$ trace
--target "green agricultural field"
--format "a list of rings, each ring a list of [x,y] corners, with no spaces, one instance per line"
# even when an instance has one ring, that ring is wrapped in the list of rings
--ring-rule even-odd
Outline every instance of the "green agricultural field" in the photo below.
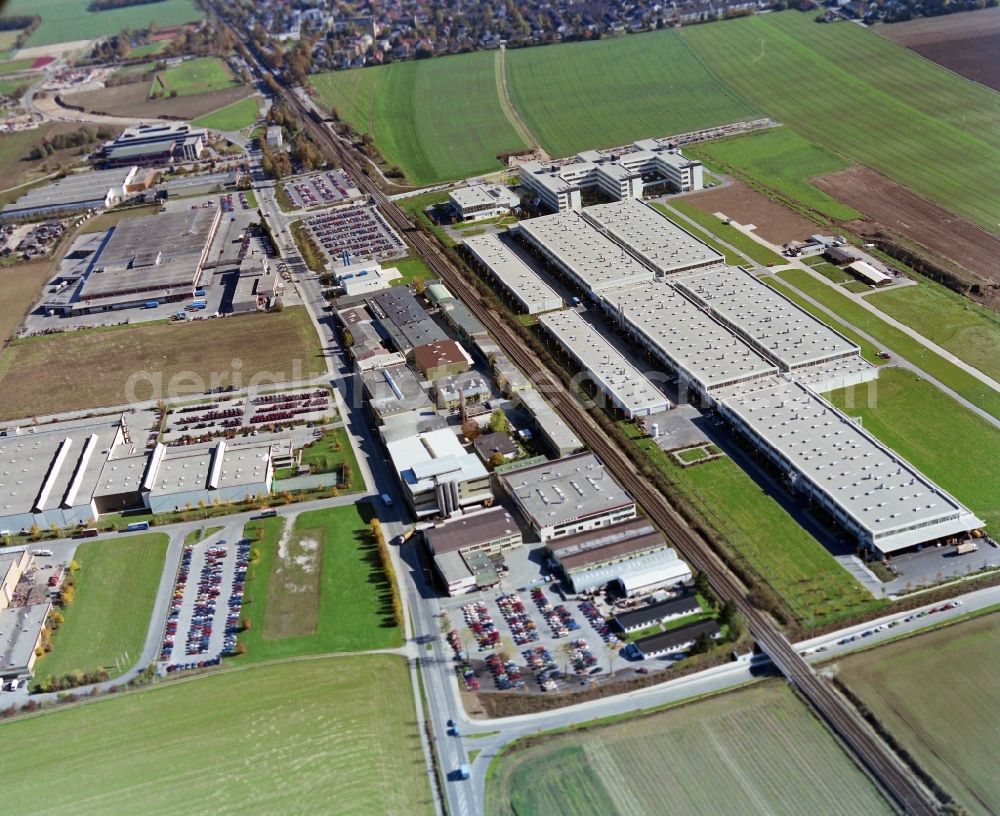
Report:
[[[808,628],[825,625],[846,617],[875,610],[885,604],[875,599],[840,566],[829,552],[788,513],[772,496],[765,492],[728,456],[684,469],[650,439],[636,439],[636,443],[689,501],[706,521],[720,533],[735,554],[746,561],[786,602],[794,615]],[[625,430],[635,433],[634,426],[624,425]]]
[[[911,755],[970,814],[987,814],[1000,812],[1000,776],[996,773],[997,735],[1000,730],[1000,686],[995,682],[1000,666],[1000,615],[994,613],[905,639],[838,661],[838,677],[858,696]]]
[[[161,40],[136,47],[130,50],[128,56],[131,58],[136,58],[156,55],[164,51],[169,43],[167,40]]]
[[[898,329],[885,322],[877,315],[867,310],[836,288],[820,282],[801,269],[789,269],[777,273],[780,278],[880,342],[886,349],[907,359],[972,403],[1000,418],[1000,394],[965,371],[954,365]]]
[[[65,620],[52,639],[53,651],[36,662],[35,680],[40,681],[50,676],[60,677],[75,671],[88,672],[105,669],[113,676],[117,675],[116,661],[129,655],[129,662],[121,668],[128,669],[140,656],[150,622],[154,601],[163,569],[168,540],[165,534],[126,535],[119,539],[83,542],[77,550],[74,559],[81,566],[76,575],[75,599],[63,612]]]
[[[33,74],[25,77],[6,79],[0,79],[0,96],[5,96],[20,97],[25,89],[38,78],[39,74]]]
[[[33,58],[4,62],[0,62],[0,75],[27,70],[33,66],[35,61]]]
[[[680,34],[725,85],[755,106],[815,142],[827,146],[848,159],[865,164],[995,232],[1000,221],[1000,199],[994,193],[1000,186],[1000,94],[964,79],[850,22],[816,25],[815,14],[791,11],[687,28]]]
[[[824,727],[786,687],[774,682],[608,725],[575,730],[567,734],[541,738],[526,748],[516,745],[494,761],[487,783],[486,813],[495,816],[654,816],[665,812],[706,816],[821,813],[836,816],[890,814],[891,808]]]
[[[864,217],[860,213],[836,200],[808,182],[812,177],[848,168],[848,164],[831,151],[812,143],[786,126],[749,135],[693,145],[684,151],[729,173],[743,177],[755,185],[762,185],[827,217],[846,221]]]
[[[960,405],[929,383],[908,371],[896,368],[883,369],[877,382],[833,392],[829,397],[834,404],[850,415],[862,417],[864,427],[966,505],[996,531],[1000,523],[1000,493],[997,489],[996,464],[1000,459],[1000,430]]]
[[[41,15],[42,23],[29,38],[27,45],[34,46],[96,38],[115,34],[125,28],[144,29],[152,22],[159,27],[170,27],[201,20],[204,15],[192,0],[163,0],[159,2],[96,12],[86,10],[91,0],[11,0],[3,10],[12,15]]]
[[[207,812],[227,816],[284,813],[320,813],[336,816],[383,814],[390,816],[429,816],[433,811],[424,758],[415,722],[413,693],[405,660],[389,654],[308,660],[213,673],[185,682],[174,682],[1,724],[0,753],[7,807],[16,812],[68,816],[85,813],[154,813],[166,816]]]
[[[523,119],[548,152],[555,156],[567,156],[584,149],[616,146],[644,137],[663,136],[754,117],[756,109],[740,95],[719,82],[681,36],[673,30],[591,42],[512,50],[506,54],[507,79],[512,101]]]
[[[866,297],[866,301],[897,320],[919,331],[931,340],[994,379],[1000,381],[1000,318],[997,314],[944,287],[929,281],[921,281],[919,285],[878,292]]]
[[[150,62],[135,63],[124,66],[115,71],[114,78],[140,75],[154,70],[156,66],[156,62],[148,61]]]
[[[389,586],[378,564],[375,546],[368,529],[369,504],[343,506],[299,515],[289,537],[283,541],[283,519],[258,520],[247,525],[246,533],[261,557],[249,569],[243,613],[251,619],[251,629],[239,635],[246,648],[246,655],[236,659],[244,663],[292,656],[395,647],[401,644],[401,634],[391,621]],[[297,555],[313,561],[308,575],[293,571]],[[305,627],[298,617],[312,622],[309,633],[276,637],[275,632],[302,632]],[[280,624],[272,607],[279,603]],[[296,587],[309,585],[312,591],[296,591]],[[306,538],[318,546],[301,545]],[[287,546],[292,539],[296,548]]]
[[[237,131],[250,126],[256,121],[258,114],[258,106],[256,97],[249,97],[231,104],[197,119],[191,123],[197,126],[226,131]]]
[[[702,211],[680,198],[670,199],[667,209],[673,208],[697,223],[716,238],[734,247],[742,254],[758,265],[784,265],[788,261],[744,233],[713,215]],[[679,221],[681,226],[686,227],[686,222]]]
[[[178,96],[186,96],[223,90],[240,85],[224,61],[216,57],[203,57],[185,61],[178,65],[159,72],[151,84],[150,93],[163,91],[166,95],[176,90]],[[211,116],[220,112],[216,111]]]
[[[862,357],[874,365],[886,365],[888,361],[877,356],[880,349],[823,311],[815,307],[803,298],[795,291],[780,283],[774,277],[763,276],[761,280],[790,299],[807,312],[813,315],[829,326],[833,328],[859,346]]]
[[[526,148],[500,107],[493,51],[444,58],[395,63],[388,66],[321,74],[312,78],[313,86],[325,106],[336,108],[340,117],[360,133],[369,133],[386,163],[400,167],[410,182],[418,185],[453,179],[501,168],[497,155]]]

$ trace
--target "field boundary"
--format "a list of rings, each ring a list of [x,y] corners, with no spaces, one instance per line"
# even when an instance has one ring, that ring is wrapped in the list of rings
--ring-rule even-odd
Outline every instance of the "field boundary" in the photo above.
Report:
[[[551,158],[544,149],[539,140],[521,117],[510,97],[506,73],[505,47],[502,43],[498,49],[495,64],[498,97],[503,111],[506,117],[515,130],[528,146],[538,153],[544,162]]]

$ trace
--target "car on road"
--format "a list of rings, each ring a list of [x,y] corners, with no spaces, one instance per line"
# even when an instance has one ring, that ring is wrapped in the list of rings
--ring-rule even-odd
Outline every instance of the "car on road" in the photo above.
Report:
[[[392,506],[393,502],[391,497],[386,493],[384,493],[380,496],[383,502],[387,507]]]

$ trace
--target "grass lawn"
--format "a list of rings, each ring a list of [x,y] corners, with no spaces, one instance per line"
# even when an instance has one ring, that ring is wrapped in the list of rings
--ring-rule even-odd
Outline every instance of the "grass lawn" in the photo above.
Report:
[[[684,200],[675,198],[670,200],[668,208],[673,208],[694,221],[711,234],[737,249],[741,254],[760,265],[782,265],[787,263],[786,259],[759,243],[749,236],[711,214],[703,212]],[[682,220],[681,226],[687,226]]]
[[[418,224],[431,231],[441,244],[448,246],[453,246],[457,243],[439,226],[432,221],[426,211],[434,205],[446,202],[449,196],[448,191],[436,191],[407,197],[396,202],[399,207],[403,210]]]
[[[837,661],[839,678],[864,702],[900,743],[969,813],[984,814],[1000,812],[1000,777],[996,772],[997,733],[1000,729],[1000,686],[995,682],[1000,662],[1000,615],[994,613],[905,639]]]
[[[997,314],[942,286],[929,281],[922,281],[917,285],[871,294],[865,300],[897,320],[919,331],[931,340],[994,379],[1000,381],[1000,318]]]
[[[880,608],[885,602],[876,600],[851,577],[826,549],[730,458],[725,457],[691,467],[680,467],[650,439],[635,439],[636,443],[667,476],[679,492],[687,497],[706,521],[720,533],[734,553],[746,561],[784,600],[806,627],[820,626],[842,618]],[[637,432],[633,425],[623,424],[623,429],[634,436]]]
[[[163,89],[168,96],[171,91],[176,91],[178,96],[186,96],[223,90],[240,85],[240,81],[234,77],[226,63],[218,57],[201,57],[195,59],[187,60],[178,65],[159,72],[151,84],[151,92]]]
[[[335,428],[308,446],[302,449],[301,464],[310,467],[313,473],[328,473],[338,469],[346,464],[350,471],[347,490],[359,490],[363,482],[355,455],[345,428]]]
[[[91,0],[10,0],[3,11],[11,15],[41,15],[42,23],[33,33],[27,42],[28,47],[114,35],[124,28],[136,30],[146,28],[151,22],[162,28],[200,20],[205,17],[192,0],[164,0],[154,3],[94,12],[86,10]]]
[[[86,813],[144,812],[170,816],[210,811],[214,814],[322,813],[331,815],[382,814],[401,816],[433,814],[423,753],[415,722],[413,695],[405,660],[388,654],[301,661],[231,672],[215,672],[187,682],[174,682],[0,725],[0,760],[5,770],[5,791],[9,808],[58,816]]]
[[[0,79],[0,96],[8,96],[18,98],[23,94],[24,90],[34,82],[38,78],[38,74],[33,74],[26,77],[7,79]]]
[[[256,520],[247,525],[246,532],[261,556],[249,569],[243,613],[251,618],[252,628],[240,635],[240,641],[246,645],[247,655],[233,659],[240,663],[303,655],[395,647],[401,645],[401,632],[391,623],[390,596],[368,528],[370,505],[344,506],[298,515],[289,539],[282,543],[283,519]],[[297,557],[308,556],[313,562],[313,575],[296,573]],[[307,538],[318,545],[302,547],[302,540]],[[311,591],[296,591],[297,586],[312,586]],[[258,540],[258,529],[262,530],[263,540]],[[285,632],[298,632],[284,636],[274,636]]]
[[[972,403],[1000,418],[1000,394],[898,329],[888,324],[877,315],[867,310],[843,293],[816,280],[805,271],[798,269],[789,269],[778,273],[779,277],[883,344],[886,349],[910,361]]]
[[[852,293],[859,294],[873,291],[873,287],[859,280],[853,280],[845,283],[842,287],[845,290]]]
[[[501,168],[497,155],[526,148],[502,110],[497,87],[494,52],[488,51],[428,60],[408,61],[356,71],[338,71],[311,77],[312,84],[323,105],[336,108],[340,117],[360,133],[369,133],[385,161],[402,169],[410,183],[420,185],[452,179]]]
[[[248,204],[251,209],[258,209],[258,203],[255,194],[253,190],[248,190],[244,192]]]
[[[197,119],[193,120],[192,124],[201,127],[211,128],[224,131],[237,131],[250,126],[257,120],[258,112],[257,97],[247,97]]]
[[[654,202],[650,202],[653,207],[669,218],[678,220],[683,229],[725,256],[725,263],[731,266],[748,266],[752,265],[746,258],[725,247],[707,233],[685,222],[680,222],[675,212],[662,204]]]
[[[156,66],[156,62],[148,62],[136,63],[120,67],[114,74],[115,78],[126,76],[133,76],[143,74],[153,70]]]
[[[663,136],[754,117],[755,107],[716,79],[676,30],[665,31],[596,41],[510,50],[506,55],[507,82],[513,103],[530,129],[552,156],[567,156],[585,149],[616,146],[644,137]]]
[[[30,69],[35,62],[34,58],[25,59],[2,62],[0,62],[0,75],[8,74],[18,71],[22,71]]]
[[[137,58],[156,55],[164,51],[169,43],[167,40],[161,40],[136,47],[130,50],[128,56],[131,58]]]
[[[216,385],[229,384],[238,376],[244,384],[257,372],[272,374],[275,382],[318,375],[325,370],[322,350],[306,310],[293,306],[280,313],[248,315],[222,320],[205,320],[182,325],[162,323],[52,335],[15,341],[0,358],[0,418],[13,418],[50,414],[66,410],[115,405],[165,396],[201,393],[218,378]],[[234,369],[233,360],[242,364]]]
[[[392,283],[395,285],[408,285],[419,279],[425,281],[433,279],[436,277],[423,260],[418,256],[405,259],[389,261],[384,264],[388,267],[394,267],[401,273],[402,277]]]
[[[790,11],[684,28],[681,36],[729,90],[810,140],[830,148],[848,160],[864,164],[995,232],[1000,221],[1000,198],[994,194],[1000,187],[1000,94],[965,79],[851,22],[817,26],[814,13]]]
[[[790,199],[827,217],[846,221],[863,217],[861,213],[836,200],[808,182],[812,177],[848,168],[848,163],[832,152],[809,141],[788,127],[781,127],[747,135],[693,145],[684,151],[729,173],[743,178],[752,184],[767,187],[785,198]]]
[[[809,259],[804,262],[811,268],[833,282],[839,284],[847,283],[855,280],[854,276],[849,272],[840,268],[835,265],[825,261],[811,262],[814,259]]]
[[[950,398],[928,382],[905,370],[891,368],[882,370],[870,397],[868,384],[836,391],[828,395],[833,403],[851,416],[862,416],[864,427],[976,513],[995,531],[1000,523],[1000,493],[997,489],[996,463],[1000,460],[1000,431]]]
[[[878,357],[877,354],[880,349],[858,334],[802,298],[799,294],[788,287],[780,283],[773,276],[762,276],[761,280],[787,297],[805,310],[836,330],[859,346],[862,356],[869,362],[875,365],[885,365],[888,361]]]
[[[12,335],[18,327],[28,310],[34,305],[43,284],[50,278],[51,261],[26,262],[7,267],[0,267],[0,290],[5,294],[0,300],[0,344]]]
[[[168,538],[165,534],[125,535],[119,540],[82,542],[73,558],[81,565],[76,575],[75,599],[63,612],[65,619],[52,641],[53,651],[36,662],[35,680],[50,676],[61,677],[71,672],[106,669],[114,676],[120,673],[115,666],[116,659],[129,655],[128,669],[139,658],[149,626],[154,600],[163,570]]]
[[[494,761],[487,782],[487,813],[496,816],[630,816],[634,814],[687,813],[703,816],[810,813],[846,816],[888,814],[894,812],[827,730],[783,684],[772,682],[609,725],[600,725],[546,738],[526,747],[516,746]]]

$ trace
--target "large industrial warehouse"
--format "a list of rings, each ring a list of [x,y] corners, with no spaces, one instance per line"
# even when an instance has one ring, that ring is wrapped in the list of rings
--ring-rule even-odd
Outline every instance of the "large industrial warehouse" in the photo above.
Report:
[[[649,219],[662,217],[642,203],[627,201],[520,222],[513,233],[601,306],[615,324],[677,376],[682,391],[689,386],[705,406],[714,408],[787,474],[792,487],[818,502],[864,549],[879,555],[963,534],[983,525],[971,512],[818,395],[825,391],[876,379],[878,370],[861,358],[859,347],[742,269],[711,262],[694,271],[683,264],[699,262],[699,253],[688,246],[688,238]],[[542,321],[584,368],[586,355],[594,352],[592,338],[566,329],[574,319],[555,314]],[[628,207],[643,215],[630,219],[619,217]]]
[[[542,315],[539,322],[548,333],[561,345],[564,350],[591,378],[617,409],[630,419],[669,410],[670,403],[659,389],[574,310],[563,310]]]
[[[509,248],[499,240],[495,233],[489,233],[466,238],[464,243],[469,252],[482,268],[488,271],[517,302],[521,310],[529,314],[534,314],[562,308],[563,301],[559,294]]]

